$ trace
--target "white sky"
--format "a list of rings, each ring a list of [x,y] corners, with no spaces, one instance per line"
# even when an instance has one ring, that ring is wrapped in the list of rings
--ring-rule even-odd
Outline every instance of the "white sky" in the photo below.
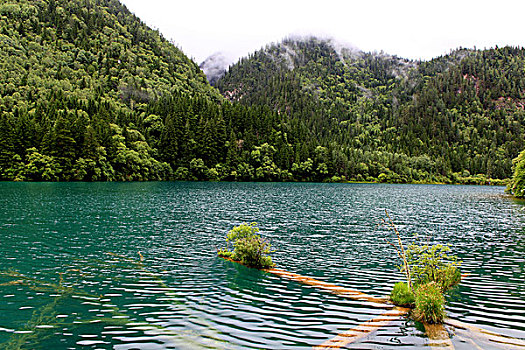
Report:
[[[525,46],[525,0],[441,0],[437,1],[419,0],[273,0],[121,0],[128,8],[152,28],[158,28],[167,39],[171,39],[189,56],[199,63],[215,52],[222,52],[233,61],[254,51],[269,43],[281,41],[284,37],[296,34],[304,35],[311,34],[334,38],[365,51],[380,51],[406,58],[419,59],[428,59],[442,55],[457,47],[482,48],[510,45]]]

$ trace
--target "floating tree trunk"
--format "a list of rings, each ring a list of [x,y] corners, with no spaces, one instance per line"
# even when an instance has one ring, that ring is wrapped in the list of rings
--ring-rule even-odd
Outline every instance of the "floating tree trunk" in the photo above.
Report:
[[[374,319],[368,321],[340,334],[318,346],[314,346],[314,350],[331,349],[339,349],[357,341],[380,328],[388,325],[397,320],[408,313],[411,309],[399,307],[395,307],[394,309],[388,311]]]

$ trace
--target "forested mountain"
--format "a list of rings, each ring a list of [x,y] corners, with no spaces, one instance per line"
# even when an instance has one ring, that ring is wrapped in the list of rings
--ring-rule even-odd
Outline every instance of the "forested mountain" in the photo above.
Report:
[[[156,120],[144,114],[149,103],[167,95],[196,97],[217,103],[223,100],[216,90],[210,86],[198,66],[159,34],[146,26],[116,0],[7,0],[0,3],[0,112],[0,179],[66,180],[109,180],[135,178],[142,179],[164,178],[169,171],[168,165],[159,160],[158,153],[145,139],[143,131],[155,124]]]
[[[525,50],[509,47],[486,50],[457,50],[448,55],[426,62],[415,62],[383,54],[361,52],[355,49],[346,49],[329,40],[305,38],[285,40],[281,43],[270,45],[238,62],[216,85],[224,96],[247,106],[265,105],[286,116],[290,124],[299,126],[306,153],[313,159],[318,144],[327,148],[328,159],[326,163],[336,167],[332,171],[357,179],[379,178],[384,181],[477,181],[469,175],[482,174],[487,178],[509,178],[512,173],[512,160],[524,146],[525,110]]]
[[[286,118],[266,107],[248,107],[227,102],[216,89],[210,86],[200,68],[156,31],[151,30],[116,0],[6,0],[0,6],[0,180],[48,181],[185,180],[256,180],[269,181],[314,179],[323,180],[328,174],[325,170],[317,175],[308,162],[293,168],[293,149],[302,141],[293,137],[294,132],[286,123]],[[288,137],[294,140],[293,146],[288,143]]]
[[[116,0],[3,0],[0,7],[0,180],[67,181],[165,180],[322,181],[360,180],[400,182],[486,182],[488,178],[510,177],[512,160],[523,147],[524,110],[524,54],[522,49],[507,48],[483,51],[461,50],[429,62],[414,62],[382,54],[375,54],[339,47],[330,41],[314,39],[290,40],[268,47],[235,64],[216,84],[224,96],[209,84],[199,67],[156,31],[150,29]]]

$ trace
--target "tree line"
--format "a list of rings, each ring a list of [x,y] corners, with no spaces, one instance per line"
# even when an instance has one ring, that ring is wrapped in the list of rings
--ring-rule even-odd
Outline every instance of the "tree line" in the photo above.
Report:
[[[518,73],[523,69],[522,50],[507,48],[477,53],[458,51],[456,55],[419,63],[384,55],[356,52],[336,52],[329,43],[317,40],[290,42],[288,47],[274,46],[242,60],[214,88],[209,85],[197,65],[157,32],[148,28],[116,0],[5,1],[0,8],[0,77],[5,84],[0,85],[0,180],[47,181],[221,180],[240,181],[348,181],[484,183],[511,176],[511,160],[523,146],[523,138],[516,138],[523,130],[523,111],[519,109],[524,84]]]

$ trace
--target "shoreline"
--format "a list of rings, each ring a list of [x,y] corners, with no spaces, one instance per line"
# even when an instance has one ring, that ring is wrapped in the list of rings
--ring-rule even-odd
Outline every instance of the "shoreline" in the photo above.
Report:
[[[222,180],[218,181],[208,180],[142,180],[120,181],[28,181],[6,180],[0,180],[0,183],[142,183],[165,182],[174,182],[205,183],[301,183],[324,184],[378,184],[401,185],[450,185],[479,186],[502,187],[506,187],[508,179],[500,180],[505,183],[485,183],[481,184],[477,183],[467,183],[453,182],[449,183],[441,182],[424,182],[420,181],[408,182],[390,182],[368,181],[340,181],[336,182],[324,181],[234,181]]]

